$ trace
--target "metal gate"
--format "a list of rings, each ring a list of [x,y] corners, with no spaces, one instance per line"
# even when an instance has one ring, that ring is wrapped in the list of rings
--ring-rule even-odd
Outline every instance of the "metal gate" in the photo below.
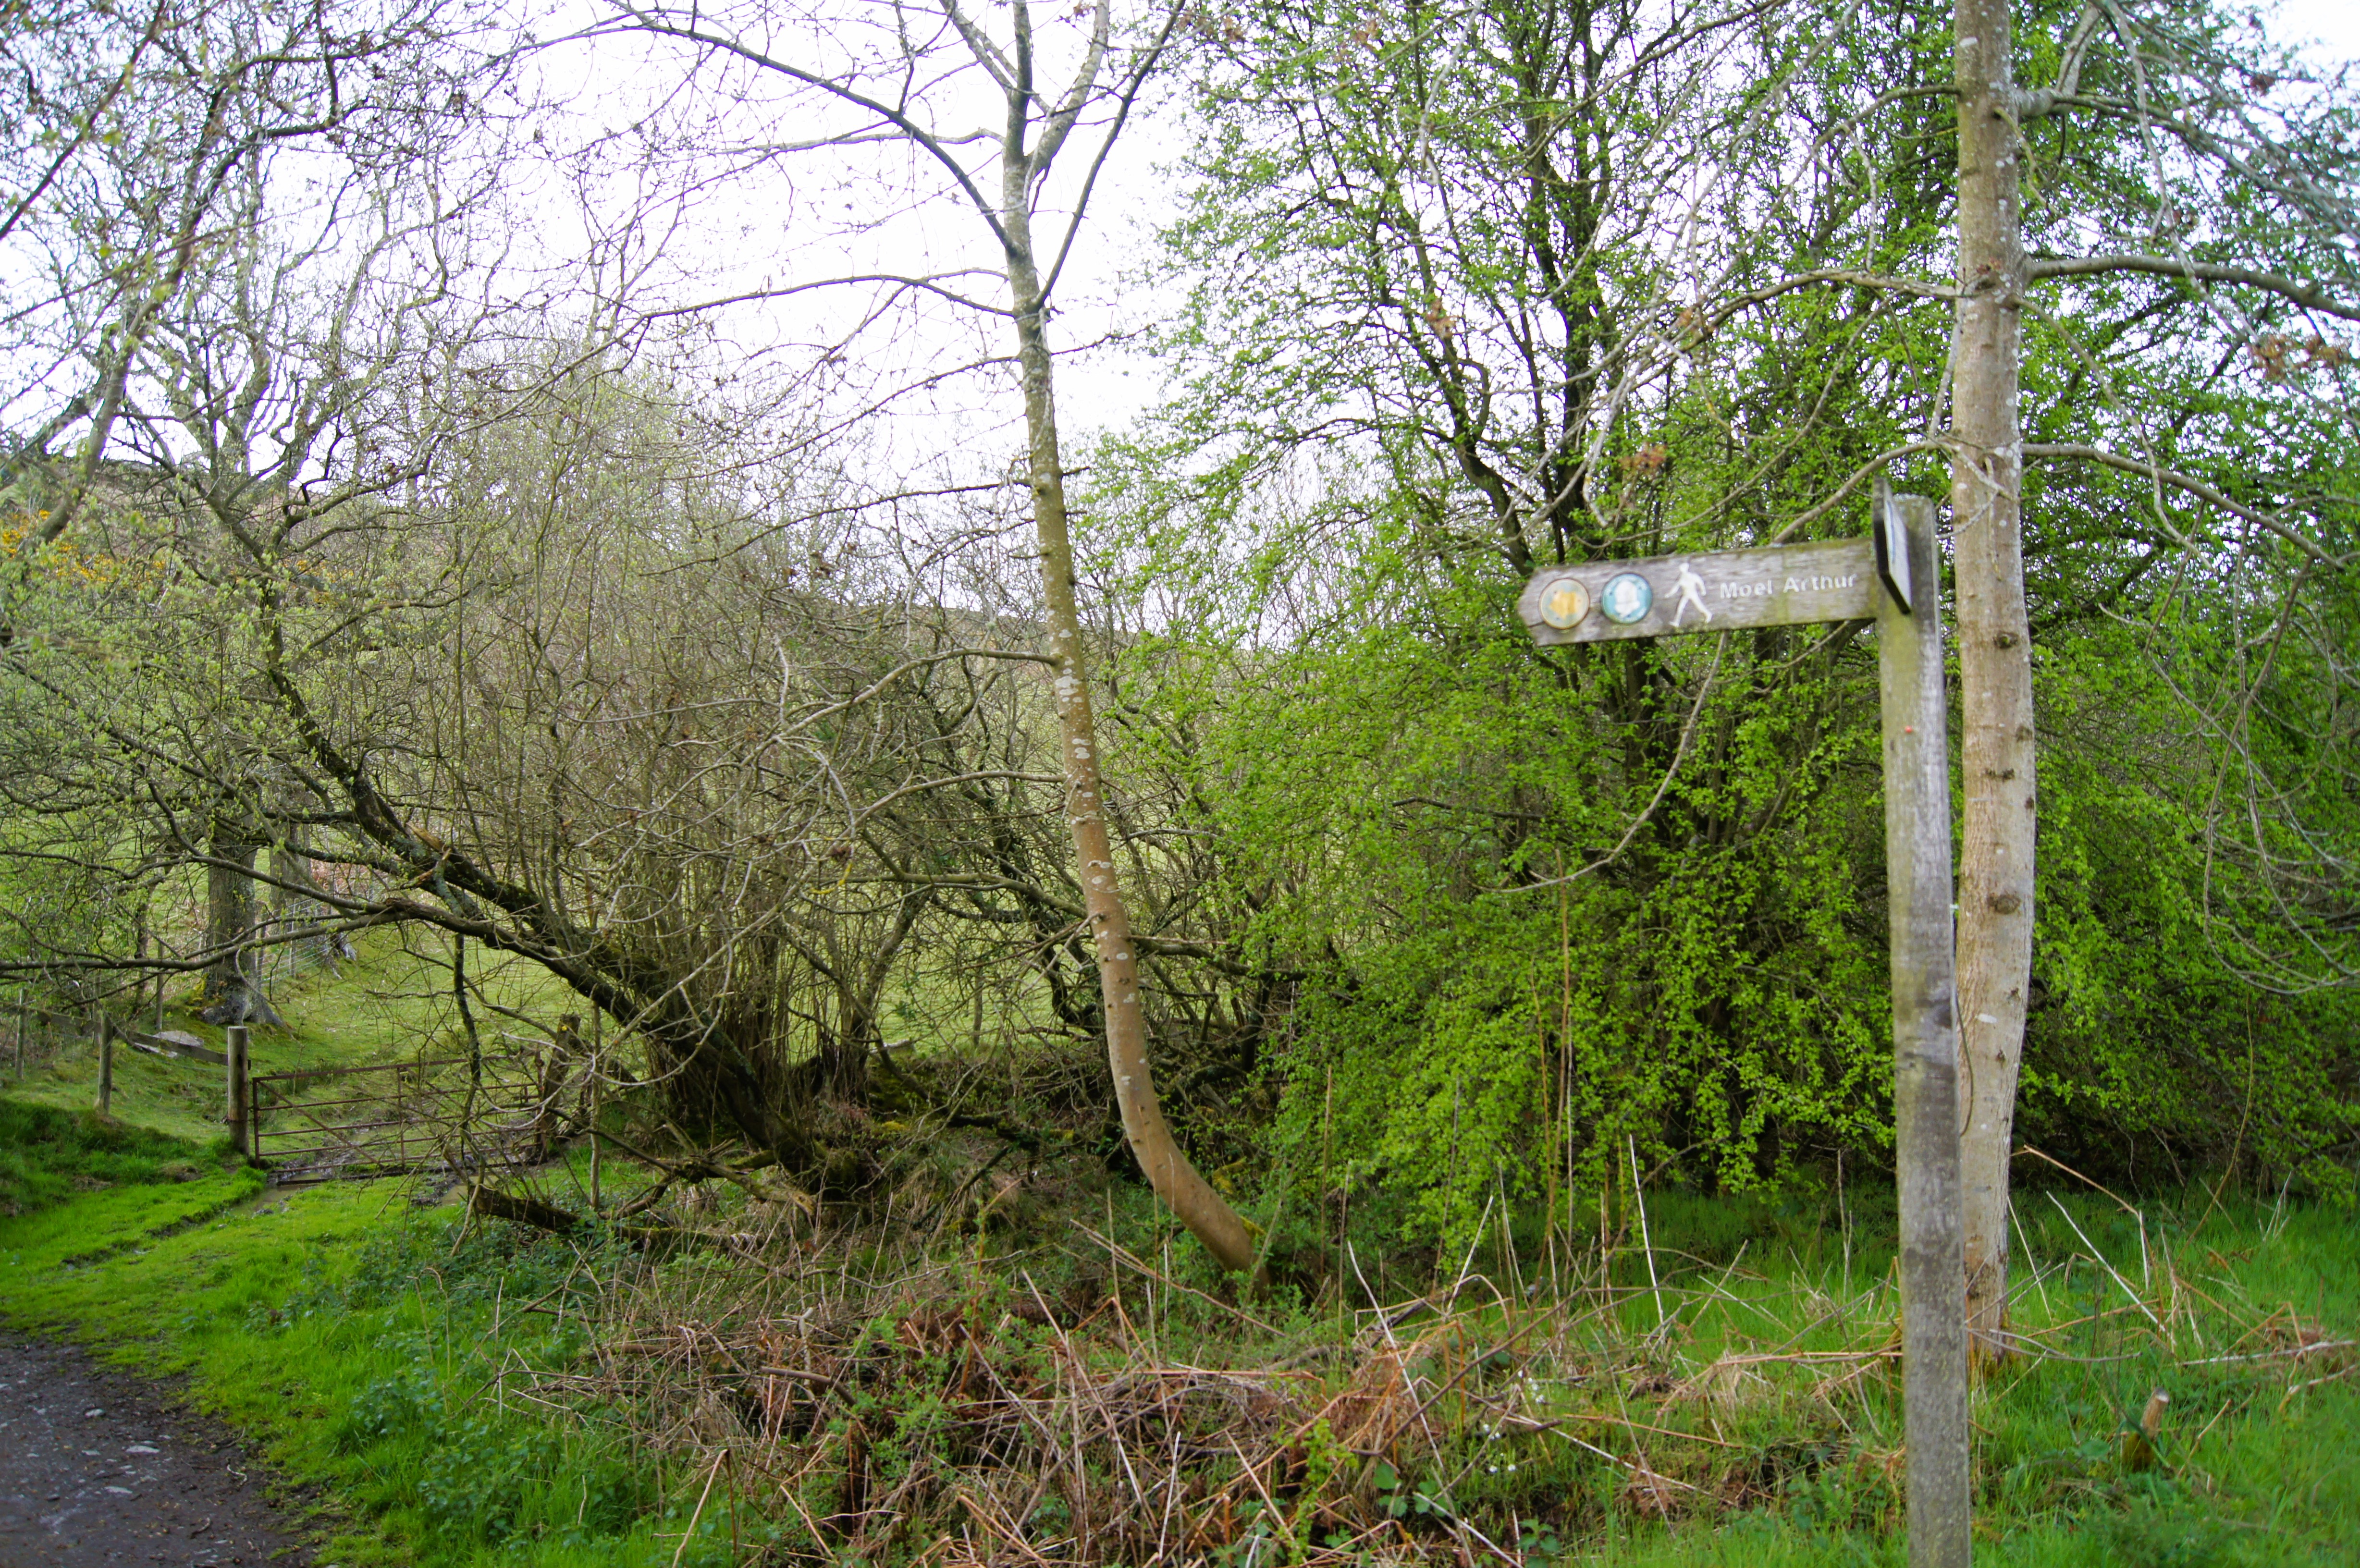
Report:
[[[471,1083],[466,1057],[344,1068],[287,1071],[255,1075],[248,1080],[248,1116],[254,1155],[280,1181],[435,1171],[520,1164],[544,1153],[549,1108],[532,1084],[511,1083],[488,1073]]]

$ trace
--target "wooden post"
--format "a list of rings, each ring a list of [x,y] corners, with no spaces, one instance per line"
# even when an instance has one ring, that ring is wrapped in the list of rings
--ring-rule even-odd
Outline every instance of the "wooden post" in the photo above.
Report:
[[[1972,1546],[1959,1057],[1944,679],[1932,501],[1890,495],[1878,481],[1870,538],[1543,568],[1529,583],[1517,606],[1535,642],[1545,647],[1805,623],[1876,619],[1880,654],[1897,1156],[1902,1249],[1908,1552],[1910,1568],[1967,1568]],[[1601,1189],[1601,1254],[1606,1254],[1606,1189]]]
[[[602,1163],[597,1123],[602,1105],[600,1080],[603,1037],[602,1024],[604,1008],[594,1003],[591,1015],[592,1041],[590,1054],[589,1100],[590,1104],[589,1198],[594,1214],[603,1213],[601,1182]]]
[[[113,1046],[113,1031],[109,1016],[102,1008],[97,1011],[95,1029],[99,1051],[99,1073],[97,1095],[97,1107],[102,1116],[111,1115]]]
[[[1947,717],[1932,500],[1894,496],[1895,545],[1906,539],[1907,572],[1894,586],[1909,591],[1913,607],[1905,610],[1893,593],[1880,594],[1878,610],[1901,1257],[1908,1561],[1912,1568],[1965,1568],[1971,1558],[1970,1467],[1958,1046],[1955,993]]]
[[[242,1158],[250,1158],[253,1152],[254,1130],[249,1115],[250,1102],[248,1053],[250,1034],[246,1025],[232,1025],[226,1031],[226,1121],[233,1150]]]
[[[16,1078],[21,1085],[25,1074],[25,1037],[27,1020],[24,987],[20,986],[17,990],[14,1011]]]

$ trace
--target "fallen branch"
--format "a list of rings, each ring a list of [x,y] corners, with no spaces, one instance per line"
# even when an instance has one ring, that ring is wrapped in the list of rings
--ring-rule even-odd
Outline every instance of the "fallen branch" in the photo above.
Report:
[[[572,1235],[585,1224],[580,1216],[535,1197],[506,1193],[478,1182],[469,1184],[468,1213],[520,1224],[560,1236]]]
[[[504,1192],[475,1181],[468,1186],[467,1214],[520,1224],[560,1236],[576,1236],[590,1224],[585,1217],[535,1197]],[[614,1225],[613,1235],[635,1244],[653,1247],[693,1245],[747,1254],[759,1250],[759,1239],[749,1236],[720,1233],[677,1225]]]
[[[759,1202],[787,1202],[815,1220],[818,1213],[818,1200],[779,1175],[767,1183],[756,1180],[754,1173],[779,1165],[777,1156],[763,1152],[732,1166],[698,1156],[680,1164],[648,1154],[602,1129],[593,1129],[593,1134],[628,1157],[661,1173],[660,1181],[617,1210],[617,1217],[628,1217],[654,1206],[675,1180],[693,1186],[712,1179],[727,1180],[742,1188]]]

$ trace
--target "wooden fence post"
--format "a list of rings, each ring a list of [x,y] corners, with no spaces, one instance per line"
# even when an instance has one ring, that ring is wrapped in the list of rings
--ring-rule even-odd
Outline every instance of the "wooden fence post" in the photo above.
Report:
[[[1946,700],[1939,616],[1939,567],[1933,539],[1934,502],[1919,496],[1893,496],[1889,503],[1907,550],[1908,610],[1889,594],[1879,595],[1878,626],[1882,706],[1901,1257],[1908,1561],[1912,1568],[1966,1568],[1971,1552],[1968,1383]]]
[[[99,1073],[97,1097],[97,1107],[102,1116],[111,1115],[112,1070],[114,1036],[109,1016],[101,1007],[96,1014],[95,1029],[99,1052]]]
[[[254,1130],[249,1117],[250,1097],[248,1063],[249,1032],[246,1025],[230,1025],[225,1037],[227,1108],[225,1117],[233,1150],[242,1158],[251,1158]]]

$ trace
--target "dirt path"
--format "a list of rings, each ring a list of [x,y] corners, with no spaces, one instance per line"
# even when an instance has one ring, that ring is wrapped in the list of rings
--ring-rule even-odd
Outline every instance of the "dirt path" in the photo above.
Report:
[[[164,1564],[204,1568],[304,1568],[313,1561],[287,1519],[262,1495],[263,1472],[231,1430],[177,1403],[167,1386],[94,1362],[86,1353],[60,1343],[0,1333],[0,1568],[94,1568],[103,1564]]]

